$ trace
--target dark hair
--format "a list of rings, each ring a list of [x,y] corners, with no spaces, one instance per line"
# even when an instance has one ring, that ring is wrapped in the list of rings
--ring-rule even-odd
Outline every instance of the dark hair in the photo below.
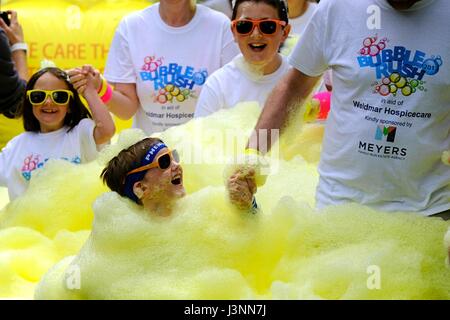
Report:
[[[69,89],[75,97],[69,101],[68,111],[64,119],[64,125],[68,126],[69,128],[67,132],[71,131],[74,127],[78,125],[81,120],[85,118],[92,118],[92,117],[89,111],[80,99],[78,93],[69,80],[68,74],[64,71],[58,68],[52,67],[49,67],[42,69],[32,75],[26,86],[26,91],[34,89],[35,84],[39,78],[47,72],[64,81],[67,85]],[[19,116],[23,116],[23,123],[25,131],[40,132],[40,123],[33,113],[33,105],[29,102],[28,98],[25,98],[18,113]]]
[[[125,193],[125,179],[128,172],[141,166],[141,160],[152,146],[163,141],[157,138],[148,137],[138,142],[128,148],[121,151],[118,155],[111,159],[103,170],[100,176],[104,182],[111,190],[116,192],[122,196],[127,197]],[[137,203],[141,204],[140,201]]]
[[[235,20],[237,15],[237,10],[240,4],[245,2],[264,3],[269,5],[277,9],[278,15],[280,20],[284,21],[288,24],[289,23],[288,16],[288,6],[286,0],[236,0],[233,8],[232,9],[232,16],[231,20]]]

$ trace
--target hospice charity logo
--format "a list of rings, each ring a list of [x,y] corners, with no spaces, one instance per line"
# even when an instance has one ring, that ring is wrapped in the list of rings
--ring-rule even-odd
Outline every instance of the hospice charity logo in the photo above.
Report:
[[[205,83],[208,73],[206,69],[195,70],[192,66],[182,66],[176,63],[169,63],[168,65],[164,65],[164,57],[158,58],[154,56],[148,56],[144,58],[144,63],[141,69],[140,75],[142,81],[149,81],[153,82],[153,92],[152,96],[155,103],[165,104],[175,102],[182,102],[190,98],[197,98],[195,87],[200,87]]]
[[[361,68],[373,68],[376,75],[376,80],[373,84],[373,93],[385,96],[391,95],[395,96],[398,95],[409,96],[418,91],[426,92],[426,77],[433,76],[437,74],[443,63],[441,56],[428,55],[424,52],[418,50],[414,51],[401,46],[396,46],[392,49],[387,47],[388,39],[384,38],[379,40],[376,34],[374,37],[368,37],[363,40],[363,47],[359,50],[357,60]]]
[[[23,178],[28,181],[31,179],[31,175],[32,171],[33,171],[44,166],[44,164],[50,159],[48,158],[47,158],[42,161],[41,160],[42,155],[34,155],[32,154],[26,157],[25,158],[21,170]],[[81,158],[77,156],[71,159],[70,159],[66,157],[59,158],[62,160],[68,161],[76,164],[80,164],[81,162]]]
[[[377,140],[391,142],[393,143],[395,141],[395,137],[397,128],[394,126],[389,126],[387,127],[382,125],[378,125],[376,129],[375,139]]]

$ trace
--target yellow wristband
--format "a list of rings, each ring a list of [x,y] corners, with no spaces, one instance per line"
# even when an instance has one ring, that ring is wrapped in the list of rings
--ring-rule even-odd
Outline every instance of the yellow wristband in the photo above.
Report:
[[[245,155],[252,155],[263,156],[263,155],[259,150],[252,148],[246,148],[244,152]]]
[[[103,76],[101,76],[102,82],[100,91],[98,92],[98,96],[100,97],[104,96],[108,88],[108,84],[106,80],[106,79],[103,78]]]

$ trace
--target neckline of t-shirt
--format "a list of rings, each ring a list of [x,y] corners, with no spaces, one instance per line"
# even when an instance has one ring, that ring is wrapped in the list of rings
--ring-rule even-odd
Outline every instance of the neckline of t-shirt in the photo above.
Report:
[[[239,69],[238,65],[237,67],[236,65],[236,61],[234,62],[236,67],[244,73],[246,77],[255,82],[262,83],[271,82],[274,78],[278,78],[281,73],[283,73],[285,68],[286,68],[287,62],[286,58],[280,54],[282,60],[280,65],[277,70],[276,70],[272,73],[265,75],[262,76],[256,79],[252,77],[252,75],[247,72],[247,71]],[[244,59],[242,53],[239,54],[239,55],[234,58],[236,59]]]
[[[414,5],[407,9],[403,10],[397,10],[392,7],[387,1],[388,0],[375,0],[375,1],[380,7],[397,12],[410,12],[418,10],[430,5],[431,4],[434,2],[436,1],[434,0],[421,0],[415,3]]]
[[[63,127],[57,130],[49,132],[43,133],[44,132],[39,132],[36,134],[40,137],[47,137],[59,135],[63,132],[67,131],[68,127],[67,126],[63,126]]]
[[[159,13],[159,3],[154,4],[154,8],[153,12],[152,12],[155,23],[163,30],[170,33],[176,34],[185,33],[191,31],[196,25],[200,19],[201,13],[203,9],[201,5],[196,5],[196,9],[195,13],[193,17],[189,23],[183,26],[179,27],[174,27],[170,26],[163,21]]]

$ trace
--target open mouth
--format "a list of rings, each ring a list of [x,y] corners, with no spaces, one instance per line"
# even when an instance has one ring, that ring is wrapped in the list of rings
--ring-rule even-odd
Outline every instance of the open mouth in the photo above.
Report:
[[[181,177],[182,176],[178,175],[174,177],[171,181],[172,184],[175,185],[180,185],[182,181]]]
[[[250,44],[249,45],[249,46],[252,51],[259,52],[264,50],[267,45],[265,44],[256,43],[252,43]]]
[[[41,111],[42,113],[51,114],[55,113],[59,110],[55,109],[41,109]]]

